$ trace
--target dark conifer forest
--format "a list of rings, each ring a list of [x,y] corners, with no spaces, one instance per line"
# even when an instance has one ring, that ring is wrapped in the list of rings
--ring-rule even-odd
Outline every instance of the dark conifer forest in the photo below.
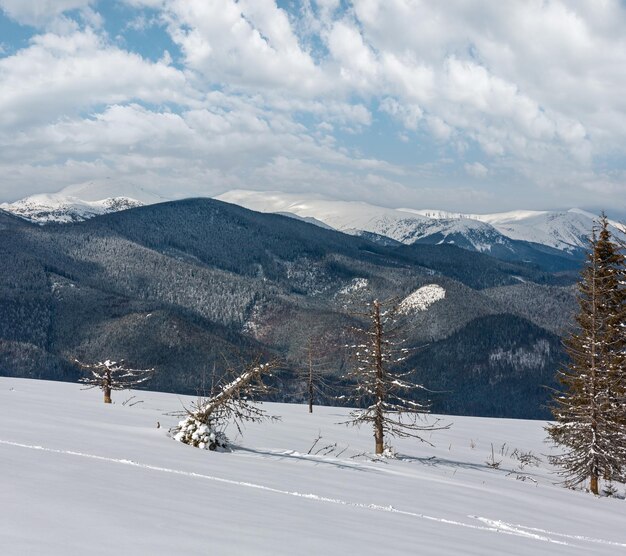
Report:
[[[232,363],[264,354],[281,358],[284,368],[275,378],[273,399],[302,402],[307,395],[296,371],[304,364],[302,344],[324,337],[329,380],[338,392],[350,355],[341,349],[361,303],[374,297],[402,299],[424,285],[436,284],[445,289],[445,298],[406,319],[405,332],[413,355],[404,363],[429,390],[433,412],[506,417],[547,418],[545,405],[563,354],[560,337],[565,333],[575,307],[573,283],[577,280],[577,264],[542,252],[530,262],[508,261],[446,245],[416,244],[404,247],[372,238],[350,236],[284,216],[258,213],[215,200],[193,199],[131,209],[73,224],[36,226],[0,212],[0,375],[75,381],[82,375],[74,361],[123,360],[138,368],[156,368],[150,389],[196,394]]]

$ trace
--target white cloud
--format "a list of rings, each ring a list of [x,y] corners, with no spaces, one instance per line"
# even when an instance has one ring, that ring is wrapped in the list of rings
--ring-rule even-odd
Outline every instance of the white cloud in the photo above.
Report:
[[[453,132],[453,128],[440,118],[436,116],[428,116],[426,119],[429,128],[431,132],[435,138],[441,141],[446,141],[452,136]]]
[[[502,190],[514,197],[515,184],[531,184],[548,194],[566,189],[572,199],[592,198],[589,191],[623,191],[623,174],[610,170],[610,159],[623,162],[626,152],[626,7],[618,0],[606,0],[592,4],[583,0],[505,3],[456,0],[439,3],[422,0],[355,0],[348,9],[338,0],[315,0],[290,4],[291,14],[271,0],[123,0],[129,7],[152,8],[178,47],[155,63],[113,44],[102,28],[97,3],[86,0],[0,0],[0,6],[15,20],[44,28],[22,50],[0,57],[0,169],[11,181],[56,179],[82,180],[90,170],[99,176],[122,175],[140,180],[163,171],[163,187],[198,189],[201,179],[212,188],[235,183],[307,183],[328,180],[357,197],[360,183],[369,196],[409,197],[419,181],[424,191],[439,185],[442,198],[459,189],[459,175],[511,184]],[[377,159],[374,147],[385,139],[409,143],[400,150],[431,157],[430,163],[418,165],[406,154],[403,163]],[[490,197],[471,189],[466,202],[488,202]],[[127,26],[151,24],[139,10]],[[77,18],[67,10],[80,10]]]
[[[119,0],[131,6],[140,8],[145,7],[153,8],[154,9],[163,7],[167,0]]]
[[[482,178],[486,177],[488,173],[488,169],[484,165],[479,162],[475,162],[473,163],[468,163],[464,164],[464,168],[467,173],[472,176],[478,178]]]
[[[326,37],[329,50],[334,60],[338,65],[338,72],[341,78],[351,86],[364,92],[370,90],[375,84],[378,72],[378,64],[372,51],[364,43],[358,30],[344,21],[337,21]]]
[[[186,102],[192,92],[182,72],[162,61],[154,63],[147,61],[136,54],[124,51],[108,44],[90,29],[63,36],[50,33],[33,38],[31,45],[13,55],[0,59],[0,126],[21,129],[28,125],[38,125],[77,113],[96,104],[110,104],[133,100],[141,100],[152,103],[175,102]]]
[[[379,106],[380,110],[387,113],[403,124],[405,128],[412,130],[417,130],[421,120],[424,114],[422,110],[418,105],[412,104],[401,104],[396,99],[389,97],[385,97],[381,102]]]
[[[0,0],[0,7],[12,18],[20,23],[35,26],[42,26],[50,22],[68,10],[81,9],[87,8],[95,3],[95,0]]]
[[[326,79],[309,54],[302,49],[285,12],[269,0],[260,0],[235,2],[231,0],[172,0],[168,5],[167,15],[172,39],[182,48],[187,66],[196,71],[210,83],[220,83],[233,87],[269,89],[279,87],[310,95],[317,93],[328,87]]]

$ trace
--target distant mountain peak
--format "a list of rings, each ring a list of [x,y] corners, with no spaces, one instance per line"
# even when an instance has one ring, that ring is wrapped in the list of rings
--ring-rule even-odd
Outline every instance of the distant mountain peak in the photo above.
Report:
[[[39,224],[54,223],[69,223],[82,221],[100,215],[141,206],[145,203],[128,197],[115,197],[92,201],[87,201],[72,197],[65,197],[58,194],[54,195],[34,195],[10,204],[4,203],[0,207],[4,210],[31,222]]]
[[[354,203],[288,193],[235,190],[219,195],[218,199],[262,212],[289,212],[304,218],[314,218],[338,230],[350,233],[366,232],[388,237],[399,242],[409,244],[417,242],[452,243],[467,249],[490,253],[496,248],[500,251],[515,251],[515,241],[545,246],[567,254],[575,254],[585,247],[596,215],[579,209],[560,211],[519,210],[488,214],[480,214],[453,212],[436,209],[388,208],[362,203]]]

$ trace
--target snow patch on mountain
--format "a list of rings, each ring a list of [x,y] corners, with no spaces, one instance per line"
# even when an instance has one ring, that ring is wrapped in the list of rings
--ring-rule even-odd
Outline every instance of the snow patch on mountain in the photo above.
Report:
[[[364,289],[368,287],[368,280],[364,278],[353,278],[347,285],[340,289],[338,293],[343,295],[347,295]]]
[[[398,312],[401,314],[407,314],[425,310],[434,303],[445,298],[446,291],[442,286],[435,284],[431,284],[421,287],[403,299],[398,306]]]

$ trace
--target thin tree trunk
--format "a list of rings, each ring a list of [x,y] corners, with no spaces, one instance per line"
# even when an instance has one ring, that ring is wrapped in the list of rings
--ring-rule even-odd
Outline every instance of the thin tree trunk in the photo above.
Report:
[[[313,399],[314,395],[313,374],[312,349],[312,345],[309,339],[308,354],[309,371],[308,384],[309,406],[309,413],[313,413]]]
[[[384,404],[383,373],[384,373],[382,355],[382,329],[380,313],[380,303],[374,300],[375,343],[376,375],[376,390],[375,394],[376,400],[376,409],[374,421],[375,451],[376,454],[382,454],[384,450],[384,428],[383,430],[384,419],[383,402]]]
[[[105,382],[103,387],[104,397],[104,403],[112,403],[111,396],[111,373],[109,369],[105,374]]]
[[[592,285],[592,298],[593,302],[592,311],[592,316],[594,325],[592,335],[591,370],[591,423],[593,438],[593,447],[595,454],[598,422],[597,392],[598,388],[597,379],[597,354],[596,349],[597,345],[596,332],[596,312],[597,308],[596,285],[596,276],[594,271],[594,279]],[[590,483],[590,489],[594,495],[598,495],[598,473],[597,456],[594,455],[591,472]]]

